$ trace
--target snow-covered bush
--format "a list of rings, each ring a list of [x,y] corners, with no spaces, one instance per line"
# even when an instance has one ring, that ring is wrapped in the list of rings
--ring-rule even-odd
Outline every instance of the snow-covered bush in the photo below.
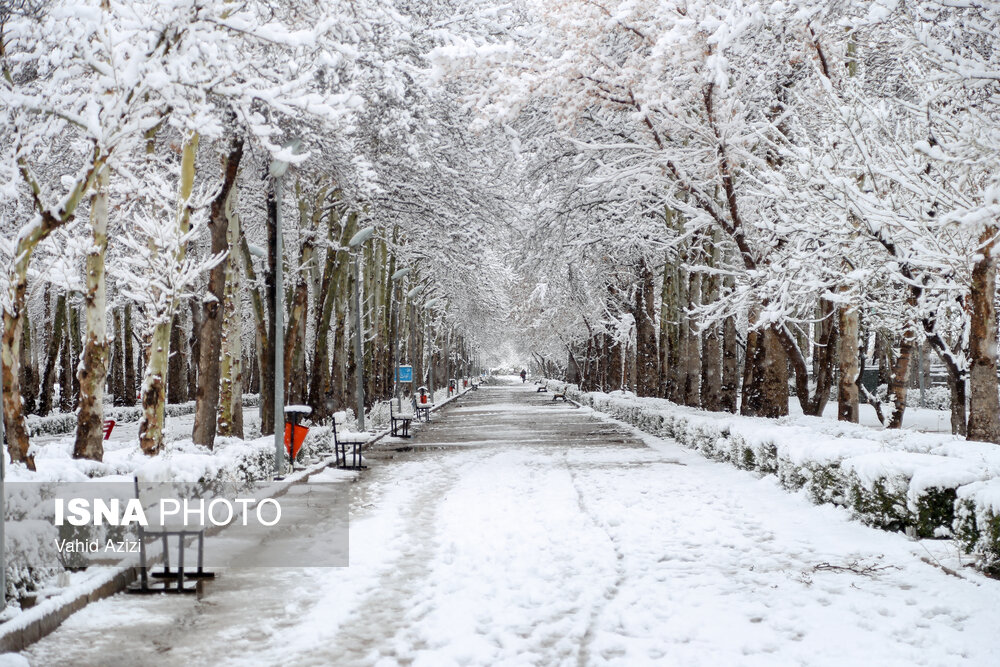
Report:
[[[962,545],[965,552],[975,557],[977,567],[994,577],[1000,577],[1000,477],[978,482],[961,487],[957,491],[956,509],[954,525],[955,536]]]

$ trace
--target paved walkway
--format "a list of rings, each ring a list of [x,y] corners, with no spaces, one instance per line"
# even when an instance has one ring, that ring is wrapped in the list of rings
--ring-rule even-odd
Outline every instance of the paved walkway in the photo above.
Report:
[[[1000,584],[952,577],[920,561],[919,545],[860,526],[836,508],[815,506],[745,472],[705,460],[668,442],[639,440],[632,432],[521,384],[482,389],[465,397],[409,440],[388,445],[370,457],[369,468],[351,488],[350,568],[234,569],[210,584],[201,599],[115,597],[88,607],[26,653],[33,664],[80,664],[524,665],[821,665],[999,664]],[[317,548],[315,534],[306,545],[289,538],[281,548]]]

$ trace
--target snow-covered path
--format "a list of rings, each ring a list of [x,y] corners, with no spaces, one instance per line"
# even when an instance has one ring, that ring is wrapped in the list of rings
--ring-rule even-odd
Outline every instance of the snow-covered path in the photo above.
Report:
[[[525,386],[487,387],[464,398],[410,440],[382,449],[352,488],[350,568],[231,570],[209,584],[203,599],[118,597],[89,606],[25,653],[33,664],[313,664],[706,665],[1000,665],[1000,583],[973,575],[951,576],[921,560],[928,554],[921,544],[863,527],[832,506],[817,507],[761,478],[702,458],[668,442],[644,437]]]

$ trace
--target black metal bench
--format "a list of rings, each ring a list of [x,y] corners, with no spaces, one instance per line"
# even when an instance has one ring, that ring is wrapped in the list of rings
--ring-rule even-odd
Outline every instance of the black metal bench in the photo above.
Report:
[[[409,427],[416,415],[411,411],[403,411],[403,399],[390,399],[390,432],[393,437],[407,438],[411,437],[409,433]]]
[[[332,416],[332,429],[335,447],[335,454],[338,468],[358,470],[367,468],[362,464],[361,447],[369,439],[369,435],[365,433],[339,434],[337,428],[336,418]],[[351,449],[351,465],[347,464],[348,447]]]

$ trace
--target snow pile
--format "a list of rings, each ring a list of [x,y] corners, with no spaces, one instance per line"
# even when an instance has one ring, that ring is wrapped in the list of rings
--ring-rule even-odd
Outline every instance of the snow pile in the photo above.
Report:
[[[782,485],[791,490],[803,490],[815,503],[829,503],[846,507],[863,523],[888,530],[913,532],[918,538],[957,538],[967,553],[974,554],[981,569],[1000,574],[1000,447],[989,443],[967,442],[951,435],[897,430],[877,430],[863,426],[814,417],[792,416],[779,419],[752,418],[679,406],[664,399],[639,397],[629,392],[580,392],[576,385],[548,381],[550,390],[565,391],[576,401],[654,435],[670,438],[708,457],[759,473],[776,475]]]

